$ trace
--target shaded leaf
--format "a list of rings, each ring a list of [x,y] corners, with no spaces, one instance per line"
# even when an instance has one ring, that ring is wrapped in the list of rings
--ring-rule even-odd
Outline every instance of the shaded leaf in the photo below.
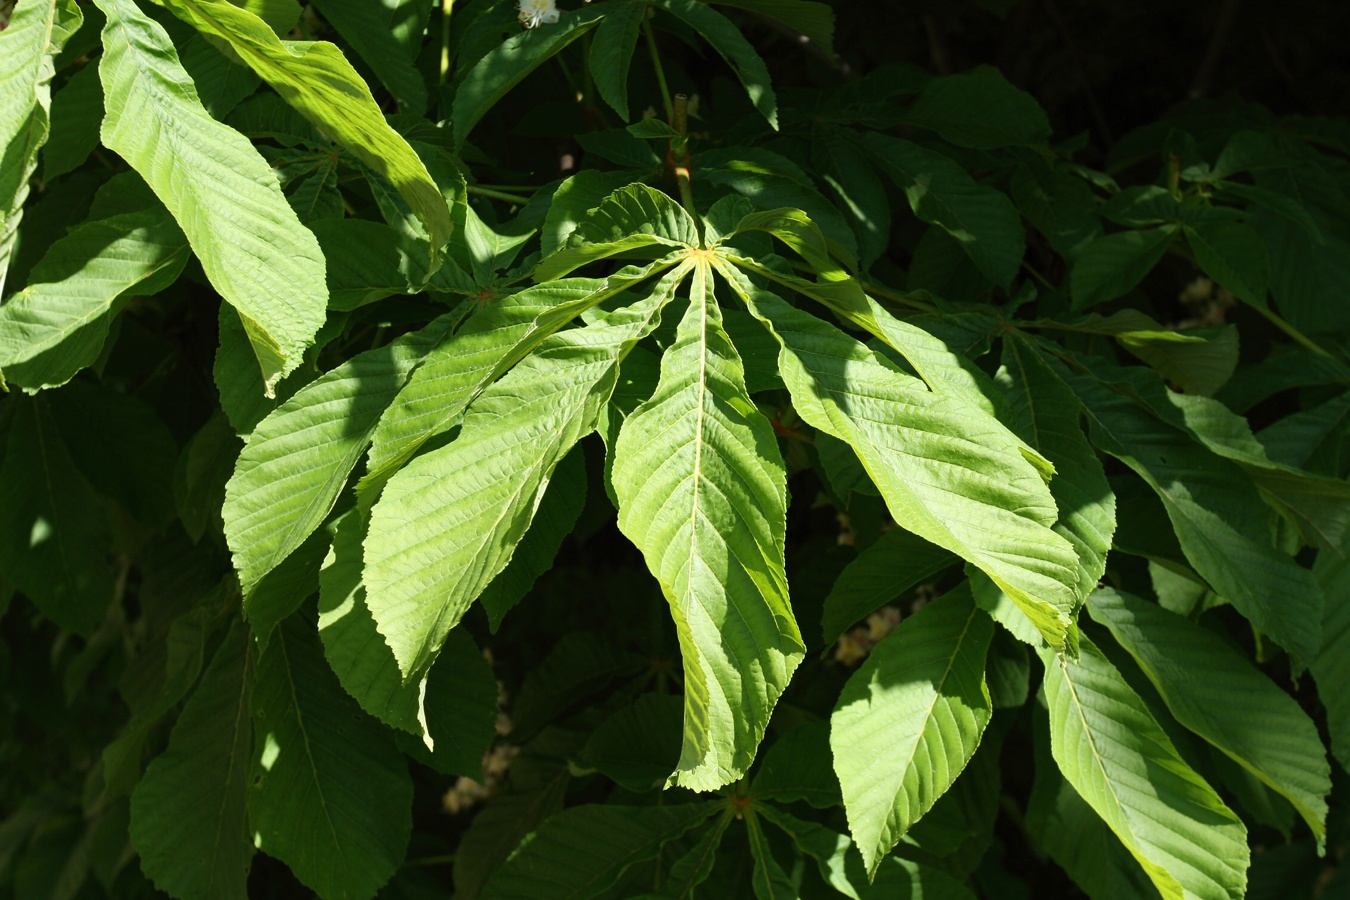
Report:
[[[113,576],[108,557],[112,549],[110,526],[102,502],[74,463],[45,400],[11,401],[16,407],[8,429],[8,441],[0,468],[0,572],[32,601],[36,607],[59,626],[87,636],[97,627],[113,597]]]
[[[529,897],[544,900],[561,898],[578,899],[598,896],[611,887],[628,867],[655,856],[664,844],[683,835],[717,811],[719,802],[705,802],[665,806],[635,807],[588,805],[571,808],[551,816],[501,869],[488,881],[479,895],[487,900]]]
[[[956,562],[956,558],[948,551],[905,530],[894,530],[883,534],[844,568],[826,599],[822,619],[822,636],[827,644],[834,641],[850,627],[884,605],[902,596],[917,586],[935,577]]]
[[[130,834],[144,870],[160,889],[179,897],[243,900],[248,896],[247,879],[254,850],[248,825],[248,780],[252,737],[250,705],[254,684],[254,662],[247,630],[237,622],[217,651],[201,681],[185,705],[172,732],[167,750],[153,761],[132,796]]]
[[[252,703],[255,736],[249,794],[249,820],[258,848],[287,864],[299,880],[325,897],[371,898],[402,862],[411,828],[412,785],[404,761],[388,735],[343,692],[325,660],[311,621],[298,614],[279,626],[259,659]]]
[[[1316,726],[1297,702],[1215,635],[1187,619],[1132,596],[1109,589],[1099,589],[1092,595],[1088,608],[1094,619],[1103,624],[1139,664],[1180,724],[1204,738],[1294,805],[1322,844],[1326,839],[1326,798],[1331,789],[1330,770]]]
[[[905,194],[916,216],[922,220],[941,227],[957,240],[975,265],[996,285],[1009,286],[1020,265],[1025,248],[1023,227],[1015,208],[1007,196],[992,188],[978,184],[951,159],[907,141],[870,132],[861,141]]]
[[[734,24],[706,4],[695,0],[651,0],[652,4],[675,16],[707,40],[732,69],[746,91],[752,103],[776,131],[778,127],[776,98],[771,85],[768,71],[763,60]]]
[[[968,589],[956,590],[922,608],[882,641],[845,685],[831,719],[830,739],[851,831],[871,875],[875,875],[884,856],[953,783],[975,751],[993,712],[984,678],[985,659],[993,631],[992,623],[974,604]]]
[[[962,147],[990,149],[1012,145],[1043,145],[1051,134],[1050,124],[1044,111],[1032,96],[1016,88],[995,69],[981,66],[969,72],[931,79],[925,86],[903,117],[906,122],[936,131],[947,141]]]
[[[112,319],[131,298],[155,293],[173,284],[189,258],[188,242],[169,213],[153,196],[147,196],[144,207],[121,210],[104,218],[86,220],[54,244],[29,274],[29,284],[0,307],[0,379],[29,390],[61,386],[82,369],[94,363],[103,349]]]

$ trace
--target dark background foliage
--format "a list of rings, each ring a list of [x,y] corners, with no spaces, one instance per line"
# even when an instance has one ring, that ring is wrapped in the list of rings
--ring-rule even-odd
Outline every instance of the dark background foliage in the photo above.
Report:
[[[989,64],[1039,100],[1050,116],[1056,140],[1080,144],[1079,162],[1105,168],[1131,132],[1166,116],[1221,117],[1256,102],[1277,115],[1344,116],[1350,109],[1350,4],[1301,0],[1276,4],[1222,0],[1181,4],[1160,0],[953,2],[946,0],[835,0],[837,59],[830,59],[779,26],[746,14],[730,13],[765,57],[780,93],[831,88],[890,66],[950,74]],[[57,884],[84,821],[69,799],[98,792],[98,755],[125,715],[117,689],[140,675],[129,665],[120,619],[85,641],[64,636],[19,597],[0,620],[0,812],[0,863],[20,849],[6,830],[25,816],[46,816],[35,841],[53,846],[50,856],[28,852],[9,889],[19,899],[33,886]],[[494,636],[477,609],[465,625],[493,653],[496,674],[513,698],[542,688],[527,681],[564,633],[587,632],[638,656],[633,672],[617,668],[570,693],[571,707],[552,712],[596,715],[617,708],[680,665],[666,607],[640,556],[618,532],[603,493],[593,489],[576,529],[528,599],[528,614],[511,616]],[[173,289],[133,304],[100,368],[109,378],[95,389],[134,397],[157,417],[163,440],[146,444],[126,421],[108,423],[101,457],[88,465],[134,473],[149,485],[210,418],[218,403],[211,371],[217,345],[217,300],[196,270]],[[614,118],[606,107],[575,102],[573,88],[555,66],[544,66],[510,94],[475,132],[466,159],[501,184],[539,186],[587,163],[575,135]],[[808,469],[790,481],[788,560],[798,618],[808,639],[808,656],[787,700],[801,709],[829,709],[848,672],[820,655],[817,609],[832,578],[849,558],[833,508],[812,506],[820,485]],[[194,544],[179,530],[147,554],[136,523],[123,523],[120,578],[127,621],[148,629],[207,597],[230,567],[223,540]],[[672,89],[698,96],[698,150],[737,140],[793,141],[790,122],[780,136],[767,135],[716,55],[675,28],[659,35]],[[446,864],[472,817],[444,815],[441,797],[454,782],[426,767],[413,767],[417,786],[410,860],[387,896],[442,897],[452,884]],[[986,896],[1080,896],[1064,874],[1030,850],[1014,814],[997,821],[1006,856],[980,882]],[[84,213],[99,175],[71,178],[30,206],[29,230],[54,234]],[[115,856],[126,822],[109,822],[105,848],[95,833],[85,851],[126,894],[153,893],[138,871]],[[1003,790],[1022,805],[1030,789],[1034,751],[1028,729],[1013,727],[1005,737]],[[293,897],[304,891],[285,867],[260,854],[254,862],[249,891],[256,897]],[[648,66],[634,64],[631,107],[661,106]],[[1179,271],[1154,275],[1172,280],[1153,314],[1166,323],[1184,314],[1170,303],[1189,275]],[[884,267],[903,270],[917,235],[897,226]],[[324,352],[341,360],[376,338],[371,330],[349,333]],[[601,484],[602,447],[593,438],[583,446],[591,486]],[[568,803],[602,799],[611,788],[593,781],[573,784]],[[875,537],[884,513],[878,501],[870,524],[860,510],[852,523],[862,542]],[[78,408],[56,405],[56,428],[88,428]],[[43,247],[30,241],[10,272],[17,285]],[[415,300],[388,302],[385,316],[397,331],[402,310],[415,322]],[[1253,873],[1254,896],[1263,878],[1287,886],[1274,865]],[[420,65],[432,72],[440,47],[429,37]],[[1264,340],[1244,334],[1243,356],[1259,357]],[[481,216],[505,215],[507,206],[482,201]],[[92,879],[70,896],[99,896],[99,884]],[[1131,183],[1152,181],[1155,155]],[[468,21],[477,0],[456,7],[457,21]],[[1298,871],[1299,879],[1319,878],[1317,865]],[[439,35],[438,13],[433,13],[428,35]],[[1048,255],[1043,270],[1057,277]]]

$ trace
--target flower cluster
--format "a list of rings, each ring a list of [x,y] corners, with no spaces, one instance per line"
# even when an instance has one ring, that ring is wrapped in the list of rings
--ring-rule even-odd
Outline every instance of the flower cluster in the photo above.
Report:
[[[885,606],[868,616],[865,624],[854,628],[840,637],[835,649],[834,659],[847,666],[857,665],[869,654],[873,647],[896,628],[902,619],[902,613],[896,606]]]
[[[534,28],[541,24],[553,24],[557,22],[560,14],[557,8],[555,0],[518,0],[519,20],[526,28]]]

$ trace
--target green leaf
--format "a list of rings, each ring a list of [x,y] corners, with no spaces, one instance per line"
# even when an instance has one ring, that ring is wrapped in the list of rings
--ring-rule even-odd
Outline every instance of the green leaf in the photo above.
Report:
[[[1047,650],[1039,650],[1045,669],[1044,687],[1049,705],[1053,756],[1071,785],[1107,823],[1141,865],[1165,900],[1242,898],[1249,856],[1245,828],[1209,785],[1186,764],[1144,704],[1095,645],[1083,637],[1078,661],[1070,661]]]
[[[647,140],[670,140],[684,137],[679,131],[663,120],[654,116],[641,118],[636,122],[626,127],[625,131],[636,138]]]
[[[252,737],[250,703],[254,685],[254,664],[247,630],[237,621],[216,653],[206,673],[184,707],[171,733],[168,749],[152,762],[131,798],[131,839],[145,872],[159,889],[178,897],[242,900],[248,896],[247,879],[254,850],[248,825],[248,779]]]
[[[1345,329],[1350,322],[1345,310],[1336,300],[1350,290],[1350,240],[1329,232],[1321,242],[1305,229],[1280,217],[1262,212],[1252,217],[1251,223],[1264,240],[1267,251],[1269,289],[1279,312],[1303,331],[1314,334]]]
[[[812,129],[813,157],[819,161],[821,178],[826,182],[842,204],[843,210],[858,238],[860,260],[866,268],[886,251],[889,242],[892,218],[890,202],[883,184],[861,149],[839,129],[824,124]]]
[[[733,70],[745,89],[752,103],[774,129],[778,128],[776,100],[765,63],[739,29],[725,17],[704,3],[693,0],[652,0],[653,4],[676,17],[707,40]]]
[[[709,0],[717,5],[747,10],[781,22],[809,38],[830,57],[834,57],[834,14],[832,9],[824,3],[807,0]]]
[[[322,896],[372,898],[403,860],[411,827],[412,783],[402,756],[379,724],[365,717],[354,701],[343,692],[325,660],[311,621],[297,614],[278,628],[259,659],[252,705],[255,738],[249,796],[249,820],[258,848],[287,864],[299,880]]]
[[[316,531],[282,561],[249,587],[242,603],[244,617],[252,628],[254,639],[261,651],[267,644],[274,628],[293,613],[319,589],[321,568],[332,538],[328,531]]]
[[[1177,226],[1167,225],[1138,231],[1127,231],[1096,238],[1079,252],[1071,273],[1070,282],[1074,311],[1081,310],[1126,294],[1148,275],[1162,257],[1176,232]]]
[[[591,734],[578,760],[580,765],[600,772],[630,791],[641,792],[657,789],[663,785],[676,765],[680,753],[683,703],[680,697],[670,694],[646,693],[619,709],[599,724]]]
[[[908,618],[876,648],[843,688],[831,720],[830,742],[854,841],[861,851],[870,877],[876,874],[882,858],[952,784],[974,754],[993,712],[984,676],[985,661],[994,625],[974,604],[968,588],[955,590]]]
[[[715,813],[722,805],[717,801],[666,806],[630,807],[604,805],[586,805],[568,809],[550,817],[486,884],[479,896],[485,900],[515,900],[526,897],[542,900],[580,900],[603,895],[630,866],[654,857],[665,844],[685,834]]]
[[[540,233],[540,252],[543,257],[548,257],[567,243],[567,239],[590,210],[598,207],[605,198],[615,191],[631,184],[642,177],[629,170],[603,171],[586,169],[562,181],[548,198],[547,212]]]
[[[4,34],[4,52],[0,62],[0,153],[0,298],[4,293],[4,286],[31,177],[36,168],[38,153],[48,138],[51,101],[50,85],[54,72],[53,58],[60,52],[66,41],[81,25],[83,16],[75,0],[31,0],[15,8]]]
[[[1323,846],[1326,835],[1327,796],[1331,789],[1330,770],[1316,725],[1290,696],[1210,631],[1153,604],[1110,589],[1098,589],[1087,606],[1093,618],[1110,629],[1114,637],[1134,657],[1180,724],[1204,738],[1273,790],[1292,802]]]
[[[239,104],[257,90],[260,80],[253,71],[228,57],[223,44],[212,44],[213,39],[196,33],[177,45],[181,64],[193,82],[203,106],[213,118],[223,119]],[[280,99],[268,94],[268,99],[281,103]]]
[[[977,268],[996,284],[1008,287],[1019,268],[1025,249],[1024,230],[1016,209],[1006,195],[992,188],[978,184],[958,165],[949,158],[909,142],[877,133],[870,133],[861,140],[863,145],[904,192],[916,217],[942,228],[958,241]]]
[[[100,68],[107,110],[102,129],[102,142],[128,160],[172,212],[214,286],[239,313],[262,368],[265,388],[270,395],[281,378],[295,369],[324,319],[326,293],[322,255],[314,236],[303,227],[279,191],[273,171],[244,136],[212,119],[203,108],[163,28],[140,12],[130,0],[98,0],[108,19]]]
[[[253,14],[225,0],[161,0],[168,9],[203,33],[221,38],[292,106],[334,141],[394,186],[430,234],[433,265],[453,229],[445,200],[427,168],[407,141],[387,124],[367,85],[335,45],[327,42],[296,42],[279,40],[268,25]]]
[[[1079,558],[1078,596],[1081,603],[1102,579],[1116,526],[1115,500],[1100,462],[1079,425],[1082,405],[1071,389],[1044,362],[1033,347],[1016,332],[1004,341],[1003,363],[1012,377],[1008,392],[1018,433],[1054,464],[1056,473],[1049,486],[1061,516],[1052,528],[1072,544]]]
[[[666,277],[647,298],[584,327],[555,333],[472,404],[457,439],[412,461],[389,480],[373,510],[365,547],[367,603],[398,661],[406,684],[419,680],[432,663],[446,635],[495,575],[503,570],[530,523],[554,468],[580,438],[592,431],[614,385],[619,363],[634,344],[658,325],[660,312],[680,278]],[[406,522],[418,520],[417,536],[410,541]]]
[[[799,894],[791,878],[774,857],[768,841],[758,817],[752,812],[746,818],[746,828],[754,867],[751,875],[752,889],[757,900],[799,900]]]
[[[583,454],[575,449],[558,466],[528,532],[517,547],[509,564],[487,587],[479,598],[494,633],[499,628],[507,613],[527,595],[539,577],[551,568],[562,544],[572,530],[585,505],[587,493],[587,480]]]
[[[992,149],[1013,145],[1045,145],[1052,131],[1045,112],[1033,97],[1013,86],[995,69],[983,66],[966,73],[931,79],[903,117],[907,123],[936,131],[942,138],[958,146],[980,149]]]
[[[223,502],[225,485],[242,446],[224,414],[217,411],[189,440],[181,452],[175,472],[173,489],[175,504],[185,532],[194,543],[199,542],[209,526],[216,535],[222,532],[220,513]]]
[[[478,310],[454,335],[429,352],[384,413],[372,435],[366,473],[357,487],[363,504],[369,506],[389,478],[416,453],[422,444],[456,424],[466,408],[491,384],[577,315],[623,292],[651,274],[651,268],[641,270],[625,269],[604,280],[576,279],[534,286]]]
[[[427,277],[427,262],[408,238],[382,222],[352,218],[330,218],[310,222],[309,226],[316,236],[327,260],[327,280],[330,310],[351,310],[392,295],[416,293],[424,287]],[[447,261],[438,272],[438,276],[445,274],[452,266]]]
[[[50,141],[44,150],[42,180],[47,182],[80,166],[98,145],[100,124],[104,114],[101,85],[96,66],[87,64],[75,72],[61,89],[52,97]]]
[[[1321,547],[1329,552],[1339,552],[1350,524],[1350,486],[1344,479],[1323,477],[1271,460],[1262,444],[1252,435],[1248,422],[1217,401],[1172,393],[1152,384],[1153,391],[1144,395],[1149,401],[1149,409],[1188,431],[1216,454],[1236,462],[1252,479],[1268,503],[1297,525],[1308,545]]]
[[[758,413],[745,388],[742,362],[722,327],[708,263],[700,261],[694,271],[689,307],[664,358],[656,393],[626,418],[614,449],[612,480],[619,503],[619,528],[642,550],[671,607],[684,661],[685,745],[671,784],[710,791],[736,780],[748,769],[777,699],[805,652],[789,603],[783,553],[786,525],[786,478],[771,425]]]
[[[881,535],[879,539],[860,553],[840,574],[825,601],[822,617],[822,633],[825,644],[831,644],[850,627],[884,605],[902,596],[916,586],[932,579],[954,563],[957,559],[948,551],[904,530],[894,530]]]
[[[1304,466],[1323,443],[1343,432],[1346,422],[1350,420],[1350,392],[1345,392],[1321,404],[1286,417],[1265,428],[1257,435],[1271,460],[1290,466]],[[1306,358],[1302,353],[1297,355]]]
[[[1029,157],[1013,171],[1009,187],[1011,196],[1020,211],[1034,227],[1043,234],[1053,249],[1070,262],[1076,260],[1080,248],[1102,235],[1102,226],[1095,212],[1097,201],[1084,179],[1072,174],[1062,165],[1054,166],[1038,157]]]
[[[1239,352],[1239,330],[1231,324],[1187,329],[1187,333],[1163,332],[1176,337],[1167,338],[1151,333],[1123,333],[1116,336],[1121,345],[1185,392],[1207,397],[1215,394],[1233,375],[1237,367]],[[1174,339],[1186,337],[1198,338],[1194,341]]]
[[[226,534],[245,595],[313,533],[329,514],[349,476],[367,448],[380,417],[422,357],[453,323],[454,313],[440,317],[420,331],[358,355],[310,383],[256,426],[227,486],[223,512]]]
[[[112,548],[109,522],[101,499],[75,465],[45,399],[24,400],[14,398],[6,402],[16,407],[8,429],[8,442],[0,467],[0,572],[32,601],[41,612],[61,627],[86,636],[96,629],[113,597],[113,577],[108,558]]]
[[[758,798],[787,802],[802,800],[818,808],[830,808],[842,803],[841,787],[833,769],[830,742],[830,724],[826,721],[813,721],[795,728],[777,738],[763,755],[749,791]]]
[[[362,574],[361,546],[367,532],[366,521],[358,509],[340,517],[320,578],[319,629],[327,660],[346,691],[369,713],[391,726],[421,737],[408,742],[405,751],[442,771],[481,778],[482,758],[495,733],[497,684],[470,637],[460,629],[452,631],[444,650],[427,678],[405,685],[393,654],[378,631],[366,603]]]
[[[799,209],[805,212],[808,220],[834,243],[829,250],[852,268],[856,268],[857,240],[845,217],[816,188],[809,178],[788,159],[766,150],[748,147],[729,147],[700,151],[695,158],[694,182],[726,187],[750,199],[761,209],[777,212],[783,209]]]
[[[1214,216],[1202,216],[1188,219],[1183,230],[1200,266],[1203,270],[1240,299],[1259,309],[1266,309],[1267,261],[1266,246],[1257,232],[1249,226],[1228,217]]]
[[[181,701],[197,681],[204,664],[205,642],[209,635],[213,619],[218,611],[214,604],[205,603],[174,619],[163,638],[162,660],[163,664],[153,701],[147,706],[134,710],[133,718],[124,731],[105,748],[102,755],[105,797],[112,798],[129,794],[141,778],[145,745],[154,726]],[[244,734],[242,759],[246,758],[249,746],[248,737]],[[147,648],[141,652],[149,654],[155,652]]]
[[[1333,554],[1322,551],[1313,570],[1327,597],[1323,622],[1325,638],[1318,653],[1309,663],[1327,714],[1327,726],[1333,755],[1343,768],[1350,768],[1350,553]]]
[[[174,282],[189,258],[188,243],[169,212],[146,190],[146,205],[81,223],[53,245],[28,276],[29,284],[0,307],[0,379],[32,391],[63,385],[81,369],[93,364],[103,349],[111,321],[131,298],[157,293]]]
[[[430,10],[430,5],[414,2],[372,3],[367,0],[318,0],[313,4],[317,10],[356,51],[395,98],[403,112],[421,114],[426,110],[427,90],[421,74],[414,65]]]
[[[851,444],[900,526],[978,565],[1017,603],[1052,645],[1061,646],[1072,626],[1069,615],[1077,603],[1078,561],[1072,545],[1050,529],[1059,514],[1041,476],[1024,455],[1022,442],[990,417],[973,417],[969,406],[946,394],[936,393],[824,321],[796,310],[769,293],[745,295],[753,312],[773,330],[784,347],[779,362],[798,414],[813,426]]]
[[[1272,545],[1272,513],[1243,469],[1200,445],[1191,435],[1169,424],[1091,375],[1079,375],[1057,364],[1053,365],[1082,401],[1092,427],[1092,442],[1136,471],[1162,500],[1183,551],[1197,573],[1251,621],[1289,651],[1306,660],[1315,654],[1320,641],[1321,593],[1310,573]]]
[[[627,86],[629,71],[641,24],[647,16],[648,4],[645,0],[628,0],[611,7],[597,29],[591,45],[588,63],[598,93],[618,114],[623,121],[629,119]]]
[[[595,209],[590,209],[569,235],[565,246],[548,256],[535,268],[534,277],[537,281],[549,281],[566,275],[584,264],[622,253],[653,246],[658,254],[663,247],[678,250],[696,247],[701,243],[697,225],[689,214],[668,196],[645,185],[632,184],[610,193]]]
[[[467,631],[458,628],[451,632],[441,653],[426,680],[425,694],[422,701],[425,735],[420,739],[405,733],[396,734],[397,743],[409,756],[441,773],[463,775],[476,779],[482,779],[485,757],[497,736],[499,688],[492,666]],[[398,672],[395,664],[391,673],[397,678]]]
[[[561,11],[559,21],[546,27],[524,29],[497,46],[477,61],[463,78],[455,92],[452,117],[456,150],[463,145],[472,129],[497,102],[538,67],[598,24],[609,12],[610,4],[601,5],[577,11]]]
[[[1025,821],[1027,831],[1037,848],[1049,856],[1092,900],[1155,900],[1160,895],[1140,865],[1102,819],[1063,776],[1051,755],[1051,739],[1047,713],[1037,706],[1034,711],[1036,723],[1034,751],[1035,777],[1027,803]]]

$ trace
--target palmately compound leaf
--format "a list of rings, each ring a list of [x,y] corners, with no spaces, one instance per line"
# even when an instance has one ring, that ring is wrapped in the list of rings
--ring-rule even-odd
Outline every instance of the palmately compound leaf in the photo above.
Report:
[[[143,14],[131,0],[97,0],[109,19],[103,33],[104,52],[99,64],[107,110],[102,129],[102,142],[125,158],[138,171],[177,220],[215,289],[238,311],[260,363],[266,390],[270,393],[281,378],[295,369],[325,318],[327,292],[322,254],[315,236],[303,227],[280,191],[274,171],[244,136],[216,121],[206,112],[164,28]]]
[[[236,621],[181,713],[171,733],[168,748],[152,762],[131,798],[130,836],[145,872],[160,889],[174,896],[221,900],[246,900],[247,880],[254,848],[248,825],[248,781],[253,732],[250,705],[254,679],[254,663],[248,630]]]
[[[485,390],[466,414],[460,435],[447,445],[416,458],[390,479],[373,508],[365,549],[367,604],[396,658],[406,684],[420,679],[433,662],[445,637],[491,580],[504,569],[529,526],[554,468],[578,440],[593,431],[615,385],[619,365],[634,345],[659,324],[660,312],[684,273],[679,268],[656,285],[648,297],[585,326],[553,334],[504,377]]]
[[[564,810],[549,818],[489,880],[479,895],[484,900],[577,900],[604,895],[628,867],[656,856],[665,844],[689,832],[718,811],[723,804],[713,801],[665,806],[630,807],[610,805],[586,805]]]
[[[984,673],[986,658],[994,624],[973,602],[968,587],[960,588],[924,607],[879,644],[844,687],[831,719],[830,743],[852,834],[871,876],[888,852],[953,783],[975,752],[993,711]]]
[[[1073,547],[1051,529],[1059,514],[1040,472],[1025,458],[1023,442],[992,418],[968,416],[969,405],[935,392],[825,321],[793,308],[775,295],[740,288],[753,311],[776,335],[781,344],[780,367],[798,413],[811,425],[851,444],[899,525],[978,566],[1013,599],[1052,646],[1062,646],[1073,626],[1070,616],[1078,601],[1079,565]],[[734,286],[745,283],[730,267],[720,266]]]
[[[384,728],[361,712],[354,701],[344,693],[324,657],[312,623],[300,613],[278,627],[258,661],[252,708],[255,739],[249,795],[249,823],[259,849],[287,864],[298,879],[323,897],[372,898],[403,860],[411,827],[412,783],[403,757]]]
[[[166,208],[148,192],[145,206],[121,209],[105,217],[87,220],[56,241],[29,274],[29,284],[0,307],[0,380],[33,391],[65,384],[76,372],[94,363],[104,346],[112,319],[132,297],[154,294],[172,284],[190,257],[187,240]]]
[[[226,0],[160,0],[168,9],[203,33],[224,39],[243,61],[274,88],[281,97],[348,152],[382,176],[396,188],[429,233],[433,261],[452,234],[452,225],[448,205],[421,159],[404,138],[387,123],[365,82],[338,48],[329,42],[281,41],[262,19]]]
[[[48,138],[54,56],[60,52],[66,41],[81,25],[83,16],[75,0],[30,0],[16,7],[4,33],[0,65],[0,220],[0,296],[3,296],[5,280],[32,174],[36,169],[38,153]]]
[[[1327,796],[1331,789],[1331,773],[1316,725],[1294,700],[1217,636],[1186,618],[1141,599],[1109,589],[1093,592],[1087,608],[1094,619],[1107,626],[1120,644],[1135,658],[1179,723],[1204,738],[1290,802],[1309,825],[1321,845],[1326,839]]]
[[[619,528],[642,550],[670,605],[683,655],[685,699],[684,747],[671,783],[697,790],[713,790],[736,780],[748,769],[777,700],[803,656],[805,649],[791,610],[785,573],[786,475],[771,425],[757,410],[746,392],[742,362],[722,327],[708,262],[699,260],[694,271],[690,304],[663,359],[657,391],[625,420],[614,447],[612,480],[619,504]]]
[[[430,352],[382,416],[372,436],[366,475],[361,479],[357,492],[368,507],[389,479],[428,440],[452,427],[467,408],[483,391],[547,338],[582,312],[618,295],[663,268],[660,264],[642,269],[625,268],[604,279],[575,279],[538,285],[501,299],[475,313],[457,332]]]
[[[1244,826],[1207,783],[1187,765],[1140,698],[1095,645],[1083,637],[1078,660],[1071,661],[1046,649],[1039,650],[1046,671],[1044,685],[1049,705],[1052,755],[1070,784],[1106,822],[1142,866],[1165,900],[1238,900],[1244,895],[1249,854]]]
[[[445,334],[455,317],[453,312],[440,317],[419,331],[356,356],[307,385],[258,424],[240,456],[228,485],[222,514],[226,534],[245,594],[303,543],[327,517],[354,467],[366,450],[380,417],[425,353]]]
[[[1011,379],[1007,389],[1019,433],[1054,464],[1056,473],[1049,486],[1061,514],[1053,529],[1073,545],[1080,561],[1078,593],[1081,603],[1102,578],[1116,525],[1115,502],[1103,468],[1079,424],[1081,404],[1073,392],[1017,334],[1004,340],[1003,363]]]

